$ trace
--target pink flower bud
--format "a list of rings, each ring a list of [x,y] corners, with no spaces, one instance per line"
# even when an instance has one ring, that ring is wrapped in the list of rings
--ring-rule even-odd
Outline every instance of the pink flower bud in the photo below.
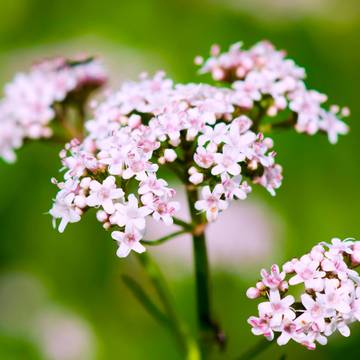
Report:
[[[255,299],[259,297],[260,297],[261,294],[260,293],[259,289],[258,289],[254,287],[250,287],[246,292],[246,296],[250,299]]]
[[[219,81],[224,79],[225,75],[224,70],[220,68],[214,68],[212,71],[212,73],[214,80],[218,80]]]
[[[218,56],[220,54],[220,50],[221,50],[219,45],[217,44],[213,44],[211,47],[210,52],[211,56]]]
[[[96,217],[99,222],[104,222],[108,219],[108,215],[105,211],[101,210],[100,210],[96,213]]]
[[[90,182],[93,180],[89,177],[86,177],[82,179],[80,183],[80,187],[84,189],[88,189],[90,185]]]
[[[290,261],[286,262],[283,266],[283,271],[287,272],[285,273],[290,273],[294,272],[294,265],[292,261]]]
[[[176,160],[177,156],[176,152],[172,149],[166,149],[164,152],[164,157],[167,162],[172,162]]]
[[[351,260],[355,265],[360,264],[360,243],[356,242],[353,247],[353,251],[351,255]]]
[[[192,184],[197,185],[203,182],[203,179],[204,177],[202,173],[197,173],[197,172],[193,174],[189,177],[189,180]]]
[[[139,115],[135,114],[134,114],[130,116],[128,120],[128,125],[132,128],[137,128],[141,123],[141,117]]]
[[[256,283],[256,288],[260,291],[262,291],[266,289],[266,286],[263,284],[264,283],[260,281]]]
[[[204,61],[203,57],[199,56],[196,56],[194,60],[194,63],[197,65],[202,65]]]

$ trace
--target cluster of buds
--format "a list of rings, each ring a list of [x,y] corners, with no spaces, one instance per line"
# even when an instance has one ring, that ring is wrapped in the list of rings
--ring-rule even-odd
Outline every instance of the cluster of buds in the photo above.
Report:
[[[68,60],[64,58],[53,58],[34,65],[28,73],[20,73],[16,75],[13,81],[5,86],[5,96],[0,102],[0,155],[5,161],[12,162],[16,160],[15,150],[22,146],[24,139],[30,139],[49,138],[54,133],[49,123],[58,116],[56,106],[74,97],[74,101],[84,100],[89,92],[102,85],[106,80],[105,72],[100,62],[91,58],[81,58],[77,60]]]
[[[341,119],[349,115],[348,107],[341,109],[337,106],[330,107],[330,111],[326,110],[321,106],[327,101],[327,96],[314,90],[308,90],[304,82],[305,72],[303,68],[297,66],[292,59],[287,59],[285,51],[277,51],[271,43],[263,41],[246,50],[242,49],[242,44],[238,43],[231,46],[228,52],[220,53],[220,48],[214,44],[211,50],[211,57],[205,61],[199,56],[195,60],[198,65],[202,65],[200,73],[211,73],[214,80],[230,82],[234,93],[234,98],[238,106],[251,112],[260,105],[267,116],[274,117],[280,112],[291,112],[291,116],[288,120],[289,124],[295,126],[296,131],[313,135],[319,131],[326,132],[331,143],[336,143],[339,134],[344,134],[348,133],[348,127]]]
[[[321,243],[312,248],[311,252],[298,259],[294,259],[284,264],[281,271],[278,265],[273,265],[270,272],[263,269],[261,273],[262,279],[253,287],[248,289],[247,296],[252,299],[265,298],[265,302],[260,303],[258,307],[259,317],[251,317],[247,320],[252,327],[253,334],[265,336],[269,341],[273,340],[277,332],[277,344],[284,345],[291,339],[305,346],[309,349],[315,349],[317,342],[323,345],[327,344],[327,338],[337,330],[344,336],[350,336],[349,324],[356,321],[360,321],[360,275],[354,270],[360,263],[360,241],[334,239],[329,243]],[[300,285],[304,288],[298,302],[294,296],[288,294],[296,285]]]

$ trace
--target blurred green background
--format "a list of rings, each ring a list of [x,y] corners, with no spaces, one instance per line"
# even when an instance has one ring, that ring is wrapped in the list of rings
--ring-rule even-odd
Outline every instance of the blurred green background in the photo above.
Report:
[[[248,201],[265,202],[270,220],[274,214],[281,219],[281,238],[274,245],[278,250],[265,260],[260,260],[251,266],[238,263],[238,272],[226,271],[226,267],[214,268],[213,275],[214,310],[229,336],[229,358],[233,358],[258,339],[251,335],[245,318],[256,312],[256,303],[245,299],[244,290],[257,279],[260,268],[300,255],[317,242],[329,240],[333,236],[359,238],[360,166],[359,156],[360,114],[359,91],[360,75],[360,3],[356,0],[250,0],[246,1],[226,0],[139,0],[135,1],[95,0],[52,1],[44,0],[0,0],[0,80],[4,83],[10,80],[13,72],[24,69],[39,56],[86,51],[104,55],[112,71],[115,84],[125,78],[134,78],[138,72],[162,68],[177,81],[200,81],[192,61],[196,54],[206,55],[211,44],[215,42],[224,47],[241,39],[248,46],[261,39],[269,39],[307,69],[309,85],[328,94],[331,102],[350,106],[352,113],[350,120],[351,132],[335,146],[330,145],[324,136],[309,137],[290,132],[273,134],[279,162],[284,166],[285,180],[274,199],[257,187]],[[62,236],[51,228],[51,218],[45,214],[56,191],[49,180],[59,172],[58,148],[39,143],[33,143],[19,151],[16,165],[0,164],[0,360],[41,359],[71,360],[76,359],[180,359],[173,338],[147,315],[121,282],[120,275],[125,272],[136,277],[151,291],[146,277],[133,257],[121,261],[114,255],[115,245],[92,216],[85,217],[80,224],[70,225]],[[295,344],[280,348],[275,345],[258,359],[279,359],[282,354],[288,354],[287,359],[318,359],[359,358],[360,324],[353,324],[351,338],[332,337],[328,346],[310,352]],[[166,269],[179,312],[194,332],[194,293],[190,262],[184,262],[180,268]]]

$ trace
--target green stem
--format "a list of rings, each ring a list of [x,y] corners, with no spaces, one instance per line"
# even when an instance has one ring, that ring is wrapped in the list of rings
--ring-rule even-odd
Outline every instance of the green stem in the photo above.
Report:
[[[249,360],[254,358],[264,351],[273,344],[274,341],[269,341],[265,339],[263,339],[257,343],[252,347],[245,352],[244,354],[237,358],[237,360]]]
[[[216,340],[222,348],[225,342],[225,338],[218,326],[213,320],[211,313],[210,284],[209,286],[209,267],[206,243],[204,231],[205,225],[202,216],[197,213],[195,207],[195,203],[198,199],[197,189],[188,186],[187,193],[188,202],[190,212],[194,227],[193,236],[194,265],[195,271],[196,293],[197,312],[200,340],[200,349],[202,354],[202,358],[206,358],[211,351],[211,346]]]
[[[196,342],[189,336],[184,328],[184,326],[178,317],[175,309],[173,305],[173,300],[164,278],[157,264],[146,251],[138,256],[140,263],[148,275],[164,307],[167,316],[170,322],[173,331],[180,347],[185,352],[187,360],[199,360],[200,357]]]
[[[141,240],[142,243],[147,245],[150,246],[154,246],[159,245],[180,235],[188,233],[188,231],[186,230],[180,230],[160,238],[156,240]]]
[[[193,225],[186,222],[182,220],[175,217],[173,217],[174,224],[182,227],[187,230],[192,231],[193,229]]]
[[[125,284],[135,297],[141,304],[144,308],[153,318],[161,323],[166,326],[171,327],[168,319],[158,308],[149,297],[138,283],[128,275],[122,275],[122,279]]]

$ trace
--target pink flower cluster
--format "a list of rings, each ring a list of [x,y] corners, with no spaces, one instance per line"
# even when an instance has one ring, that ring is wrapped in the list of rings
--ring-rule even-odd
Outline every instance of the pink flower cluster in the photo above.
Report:
[[[87,208],[99,208],[98,217],[106,229],[111,229],[113,238],[120,244],[119,256],[126,256],[131,249],[140,252],[144,250],[140,242],[143,238],[145,229],[145,218],[150,215],[166,224],[171,224],[179,205],[174,199],[175,191],[157,174],[160,167],[165,166],[176,174],[182,183],[199,190],[201,195],[194,208],[206,216],[207,221],[214,221],[220,212],[226,209],[233,199],[245,199],[251,190],[251,183],[265,187],[273,196],[282,183],[282,167],[274,162],[276,153],[272,151],[273,141],[257,131],[264,114],[273,115],[289,106],[298,114],[297,128],[310,122],[304,118],[305,114],[312,107],[302,102],[303,96],[320,105],[324,97],[313,91],[307,91],[302,82],[305,72],[264,41],[247,51],[240,50],[240,45],[234,45],[227,54],[218,55],[218,48],[202,68],[203,72],[211,72],[219,80],[235,80],[230,88],[203,84],[175,84],[160,71],[153,77],[142,74],[139,81],[125,82],[118,91],[110,92],[102,102],[93,104],[93,118],[85,123],[86,135],[82,143],[73,140],[61,154],[65,172],[65,182],[58,183],[60,191],[50,212],[55,219],[60,219],[60,231],[64,229],[67,223],[79,221],[82,214]],[[339,109],[334,108],[326,116],[319,123],[319,128],[326,130],[333,141],[339,132],[330,123],[343,124],[335,117]],[[124,206],[132,209],[136,222],[123,222],[124,217],[119,215]],[[102,200],[94,201],[94,190],[100,186]],[[118,197],[112,197],[112,189]],[[107,186],[111,182],[111,192]]]
[[[118,256],[126,256],[131,249],[139,252],[144,250],[140,242],[144,235],[145,217],[150,215],[156,220],[161,220],[167,225],[172,224],[174,215],[180,206],[174,199],[175,190],[169,188],[166,181],[157,175],[159,167],[166,165],[178,175],[182,182],[202,186],[202,198],[195,205],[196,209],[205,212],[209,221],[215,220],[219,212],[225,209],[233,198],[245,199],[251,188],[243,179],[243,175],[262,185],[272,193],[281,185],[281,167],[274,162],[275,153],[270,151],[272,141],[250,130],[252,122],[246,115],[235,116],[235,107],[231,100],[231,90],[200,84],[175,85],[161,73],[157,73],[152,79],[143,75],[140,81],[124,83],[120,90],[111,94],[102,103],[94,105],[94,118],[86,123],[88,134],[82,143],[73,140],[61,154],[65,172],[65,181],[58,184],[60,190],[50,213],[56,219],[60,219],[60,232],[64,229],[67,223],[79,221],[82,213],[90,207],[98,208],[98,218],[106,228],[113,230],[112,235],[120,244]]]
[[[329,243],[321,243],[313,248],[310,253],[303,256],[299,259],[294,259],[284,264],[281,271],[278,265],[273,265],[270,272],[264,269],[260,272],[262,279],[253,287],[248,289],[247,296],[252,299],[265,297],[265,301],[258,305],[259,317],[251,317],[247,320],[252,327],[253,334],[265,336],[271,342],[275,337],[274,333],[278,334],[277,341],[278,345],[285,345],[291,339],[305,346],[309,349],[315,349],[317,342],[323,345],[327,344],[327,338],[337,330],[344,336],[350,336],[349,324],[356,321],[360,321],[360,275],[353,269],[360,265],[360,241],[334,239]],[[295,285],[301,285],[304,289],[298,302],[292,295],[286,295]]]
[[[64,58],[54,58],[37,64],[32,67],[29,73],[20,73],[16,75],[12,82],[6,85],[4,98],[0,102],[0,157],[9,162],[15,161],[16,156],[14,150],[18,149],[26,138],[35,139],[52,137],[52,130],[48,124],[57,116],[53,104],[62,102],[72,93],[82,91],[89,88],[95,88],[103,84],[106,79],[103,67],[99,61],[92,59],[82,59],[71,61]]]
[[[312,135],[320,131],[327,133],[330,143],[336,143],[339,134],[344,134],[348,133],[348,127],[341,119],[349,115],[349,110],[345,108],[341,109],[337,106],[332,106],[328,112],[322,106],[327,100],[327,96],[314,90],[308,90],[304,82],[305,74],[304,69],[297,66],[293,60],[286,58],[285,52],[276,50],[271,43],[263,41],[246,50],[242,49],[242,44],[238,43],[231,46],[228,52],[220,54],[220,48],[214,44],[211,51],[211,57],[204,62],[201,57],[196,57],[196,63],[202,65],[200,73],[211,73],[214,80],[230,82],[234,92],[233,96],[237,105],[250,111],[260,103],[268,117],[273,117],[283,110],[291,111],[296,131]]]

